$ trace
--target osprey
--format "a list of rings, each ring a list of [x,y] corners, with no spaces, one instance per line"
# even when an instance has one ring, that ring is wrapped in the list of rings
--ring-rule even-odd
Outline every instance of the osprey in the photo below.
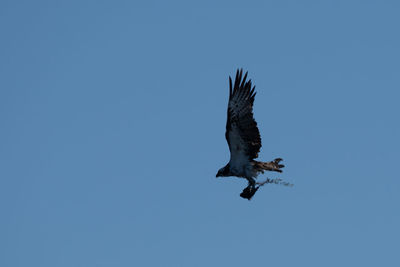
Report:
[[[260,186],[266,183],[279,183],[280,179],[273,180],[269,179],[261,183],[256,183],[255,179],[261,173],[265,171],[272,171],[281,172],[284,165],[280,164],[282,158],[277,158],[270,162],[261,162],[255,160],[258,156],[261,146],[261,139],[258,127],[253,115],[253,105],[256,93],[251,80],[246,81],[247,71],[242,79],[243,70],[241,69],[236,72],[235,81],[233,87],[231,77],[229,77],[229,86],[230,84],[226,129],[225,135],[230,151],[230,159],[229,163],[218,171],[216,177],[236,176],[247,179],[248,185],[239,196],[250,200]]]

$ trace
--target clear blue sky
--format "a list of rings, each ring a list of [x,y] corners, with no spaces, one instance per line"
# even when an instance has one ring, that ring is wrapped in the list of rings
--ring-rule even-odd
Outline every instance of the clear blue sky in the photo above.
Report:
[[[228,1],[195,3],[170,1],[0,1],[0,212],[0,267],[177,266],[400,266],[399,251],[400,229],[399,121],[400,79],[400,3],[395,1]],[[250,202],[238,197],[247,182],[235,178],[215,179],[215,173],[229,160],[229,151],[224,137],[228,91],[228,75],[233,75],[238,67],[245,68],[256,85],[255,115],[263,140],[260,158],[267,161],[277,157],[284,157],[286,168],[282,175],[270,174],[270,178],[280,177],[296,185],[291,188],[269,184],[261,188]]]

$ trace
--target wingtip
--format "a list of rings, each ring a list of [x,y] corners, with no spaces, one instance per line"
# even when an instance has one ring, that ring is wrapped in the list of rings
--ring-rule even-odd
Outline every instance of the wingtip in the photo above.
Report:
[[[246,92],[242,95],[246,97],[250,97],[252,96],[254,92],[255,86],[253,86],[251,78],[246,81],[248,77],[248,71],[246,71],[243,76],[243,68],[237,68],[235,79],[234,83],[229,75],[230,81],[231,94],[234,95],[240,88],[245,89],[241,92]]]
[[[241,87],[244,87],[246,85],[246,81],[248,73],[249,72],[246,72],[242,80]]]
[[[232,80],[230,76],[229,77],[229,95],[231,98],[232,94]]]
[[[253,88],[251,90],[250,95],[253,96],[254,94],[254,97],[256,93],[255,88],[257,86],[253,86]]]

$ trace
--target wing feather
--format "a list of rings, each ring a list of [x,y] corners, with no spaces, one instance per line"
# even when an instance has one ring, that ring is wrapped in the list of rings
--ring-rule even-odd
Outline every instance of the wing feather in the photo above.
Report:
[[[225,134],[231,154],[231,162],[248,161],[258,157],[258,153],[261,147],[261,139],[258,127],[253,114],[253,106],[256,93],[251,81],[252,80],[246,81],[248,72],[246,72],[242,80],[243,69],[237,69],[234,85],[232,89],[232,80],[229,76],[229,84],[230,86],[227,116],[226,132]]]

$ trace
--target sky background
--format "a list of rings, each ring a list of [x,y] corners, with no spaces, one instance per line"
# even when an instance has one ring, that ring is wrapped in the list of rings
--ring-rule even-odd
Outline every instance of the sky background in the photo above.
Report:
[[[208,2],[170,1],[3,1],[0,6],[0,267],[177,266],[400,266],[399,252],[400,242],[399,109],[400,89],[400,1],[217,1]],[[229,161],[229,151],[224,137],[228,94],[228,77],[241,67],[247,70],[257,89],[254,111],[263,140],[260,159],[268,161],[281,156],[286,166],[283,174],[268,173],[270,178],[282,178],[296,185],[291,188],[269,184],[260,189],[251,201],[238,197],[247,182],[236,178],[215,179],[215,173]]]

